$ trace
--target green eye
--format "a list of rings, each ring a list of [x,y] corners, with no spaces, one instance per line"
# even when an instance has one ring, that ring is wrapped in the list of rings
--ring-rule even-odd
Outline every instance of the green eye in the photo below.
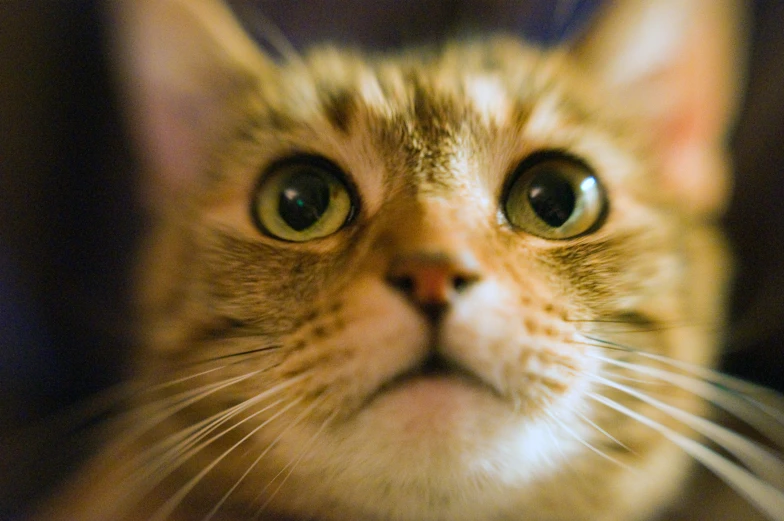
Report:
[[[597,225],[605,211],[606,199],[602,188],[597,179],[589,168],[578,160],[556,153],[543,153],[523,161],[515,171],[503,205],[507,219],[516,228],[547,239],[566,239],[582,234]]]
[[[330,161],[318,156],[298,156],[274,164],[267,170],[259,186],[252,203],[252,214],[257,227],[266,234],[285,241],[302,242],[325,237],[338,231],[349,221],[354,212],[354,205],[340,169]]]

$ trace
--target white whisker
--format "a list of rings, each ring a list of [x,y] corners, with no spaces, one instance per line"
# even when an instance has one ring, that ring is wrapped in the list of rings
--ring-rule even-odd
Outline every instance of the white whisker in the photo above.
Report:
[[[238,414],[256,404],[271,397],[300,380],[300,376],[265,391],[184,429],[148,448],[124,466],[127,471],[123,471],[127,476],[121,489],[129,491],[122,500],[129,503],[138,502],[146,494],[152,490],[182,464],[205,447],[249,420],[280,403],[280,400],[275,401],[206,440],[202,441],[219,427]]]
[[[606,363],[652,377],[671,384],[690,392],[710,402],[740,419],[773,441],[784,443],[784,424],[775,417],[771,418],[767,410],[762,410],[749,406],[749,398],[736,392],[732,392],[723,387],[717,387],[715,384],[696,379],[692,377],[653,367],[616,360],[612,358],[596,354],[590,354],[594,357]]]
[[[777,420],[780,423],[784,424],[784,397],[769,389],[735,377],[713,370],[653,353],[639,352],[637,355],[647,358],[681,369],[705,380],[738,392],[743,399]],[[774,402],[773,406],[751,397],[756,394],[764,395],[766,400]]]
[[[196,373],[181,377],[165,382],[152,385],[146,387],[145,392],[150,393],[154,392],[200,377],[223,369],[228,366],[220,366]]]
[[[136,409],[128,415],[127,421],[133,422],[135,427],[123,436],[120,443],[115,446],[115,450],[121,451],[138,439],[145,433],[182,410],[194,404],[212,394],[230,386],[248,379],[264,371],[257,370],[225,381],[213,383],[184,392],[176,394],[163,400],[150,403]],[[136,424],[140,418],[143,422]]]
[[[695,326],[695,323],[691,321],[670,321],[651,324],[640,324],[621,319],[612,319],[608,320],[598,319],[575,319],[569,318],[567,322],[578,324],[582,326],[589,325],[593,331],[599,332],[602,334],[639,334],[643,335],[651,333],[676,330]],[[702,327],[706,329],[718,329],[722,325],[718,323],[704,323]]]
[[[158,457],[145,466],[146,470],[143,474],[140,469],[137,473],[136,481],[145,485],[147,491],[151,490],[173,471],[207,446],[238,427],[279,404],[281,400],[274,401],[266,406],[204,441],[208,436],[222,425],[260,400],[254,399],[243,403],[241,408],[232,408],[233,410],[222,413],[217,420],[210,422],[207,427],[199,430],[181,442],[167,449],[164,453],[165,457]]]
[[[560,461],[566,462],[570,461],[565,450],[564,452],[561,442],[561,438],[555,435],[551,426],[548,422],[544,422],[542,426],[546,429],[551,441],[558,452],[560,457]],[[559,462],[553,461],[549,455],[545,455],[549,463],[554,466],[559,464]],[[545,409],[546,413],[550,416],[550,411]]]
[[[602,451],[590,443],[581,436],[562,421],[553,413],[551,411],[547,411],[547,415],[565,432],[569,435],[576,441],[588,449],[602,458],[630,471],[636,471],[634,468]]]
[[[629,447],[593,421],[587,416],[577,411],[573,411],[574,414],[578,415],[581,419],[592,427],[615,443],[619,446],[631,453],[635,452]]]
[[[672,406],[629,387],[597,375],[592,377],[604,385],[614,388],[650,405],[678,420],[713,441],[732,454],[745,464],[767,480],[775,483],[784,488],[784,465],[779,458],[761,445],[746,438],[726,428],[695,415]]]
[[[689,373],[704,380],[741,393],[749,403],[753,404],[784,423],[784,397],[767,388],[752,383],[726,374],[719,371],[662,355],[632,348],[625,345],[596,337],[576,333],[575,337],[582,340],[588,345],[601,348],[608,347],[623,351],[634,355],[653,360]],[[755,394],[762,394],[769,400],[776,402],[773,407],[750,397]]]
[[[585,334],[576,332],[573,336],[575,342],[589,346],[632,354],[635,354],[639,351],[626,345],[608,340],[585,335]]]
[[[590,392],[585,395],[635,420],[658,432],[712,471],[737,492],[746,498],[774,521],[784,521],[784,493],[714,451],[695,441],[647,417],[597,393]]]
[[[201,480],[208,473],[240,445],[270,423],[300,402],[303,398],[298,398],[281,409],[252,430],[238,441],[221,454],[201,471],[192,478],[161,506],[155,514],[151,517],[150,521],[164,521],[179,505],[184,498]]]
[[[315,401],[306,408],[293,420],[291,424],[281,431],[276,437],[249,466],[246,470],[210,511],[205,517],[203,521],[209,521],[218,512],[221,507],[228,499],[234,491],[239,486],[270,450],[276,446],[282,437],[291,429],[297,425],[319,405],[323,403],[325,399]]]
[[[147,432],[181,410],[215,392],[251,377],[260,371],[254,371],[224,382],[219,382],[210,384],[168,397],[163,400],[150,403],[135,409],[127,414],[123,423],[132,425],[131,430],[123,434],[113,446],[115,452],[120,453],[124,451]],[[143,458],[137,457],[119,468],[122,472],[138,463]],[[150,453],[154,449],[149,449],[144,453]]]
[[[645,379],[641,377],[637,378],[620,372],[612,372],[613,367],[605,367],[603,369],[605,373],[612,374],[613,379],[617,381],[619,380],[637,384],[641,384],[649,387],[656,386],[666,386],[667,382],[660,379],[651,378]],[[593,353],[589,353],[589,356],[597,357]],[[622,367],[618,364],[612,364],[620,367]]]
[[[270,494],[265,502],[261,506],[257,512],[255,518],[259,519],[262,514],[270,503],[286,482],[301,461],[308,452],[315,441],[327,426],[337,415],[337,409],[333,414],[326,418],[320,427],[308,441],[304,445],[304,447],[297,459],[284,467],[270,482],[264,490],[288,469],[288,471],[275,490]]]

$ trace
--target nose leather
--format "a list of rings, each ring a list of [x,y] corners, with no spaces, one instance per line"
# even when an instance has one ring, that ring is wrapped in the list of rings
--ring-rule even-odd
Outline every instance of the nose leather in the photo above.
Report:
[[[476,263],[469,255],[459,255],[427,252],[419,252],[400,256],[392,260],[387,276],[387,280],[390,285],[400,291],[414,304],[420,307],[429,309],[448,306],[457,296],[480,279]]]

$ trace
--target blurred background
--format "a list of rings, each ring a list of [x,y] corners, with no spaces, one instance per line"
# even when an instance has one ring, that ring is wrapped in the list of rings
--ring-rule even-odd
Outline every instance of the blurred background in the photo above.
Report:
[[[129,272],[146,218],[137,193],[134,158],[120,115],[108,49],[112,28],[101,0],[0,0],[0,520],[23,519],[24,509],[76,464],[90,449],[90,436],[74,436],[50,419],[122,379],[131,351],[129,311]],[[737,256],[738,272],[733,292],[732,321],[724,365],[725,371],[784,391],[784,175],[784,55],[784,2],[759,0],[751,4],[751,57],[745,107],[731,143],[736,163],[736,186],[725,224]],[[554,45],[580,30],[600,0],[534,1],[522,6],[516,2],[440,0],[314,0],[297,4],[283,0],[258,0],[255,5],[299,48],[323,39],[377,48],[420,42],[467,27],[478,30],[499,29],[518,33],[544,45]],[[249,2],[232,2],[241,14],[247,11]],[[88,433],[90,421],[79,423]]]

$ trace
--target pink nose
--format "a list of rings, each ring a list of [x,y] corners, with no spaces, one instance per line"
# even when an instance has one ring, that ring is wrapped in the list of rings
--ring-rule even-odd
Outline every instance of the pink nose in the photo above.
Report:
[[[477,264],[473,258],[468,256],[456,256],[438,253],[412,253],[394,259],[387,275],[388,283],[406,295],[411,302],[421,307],[447,307],[455,297],[480,279]]]

